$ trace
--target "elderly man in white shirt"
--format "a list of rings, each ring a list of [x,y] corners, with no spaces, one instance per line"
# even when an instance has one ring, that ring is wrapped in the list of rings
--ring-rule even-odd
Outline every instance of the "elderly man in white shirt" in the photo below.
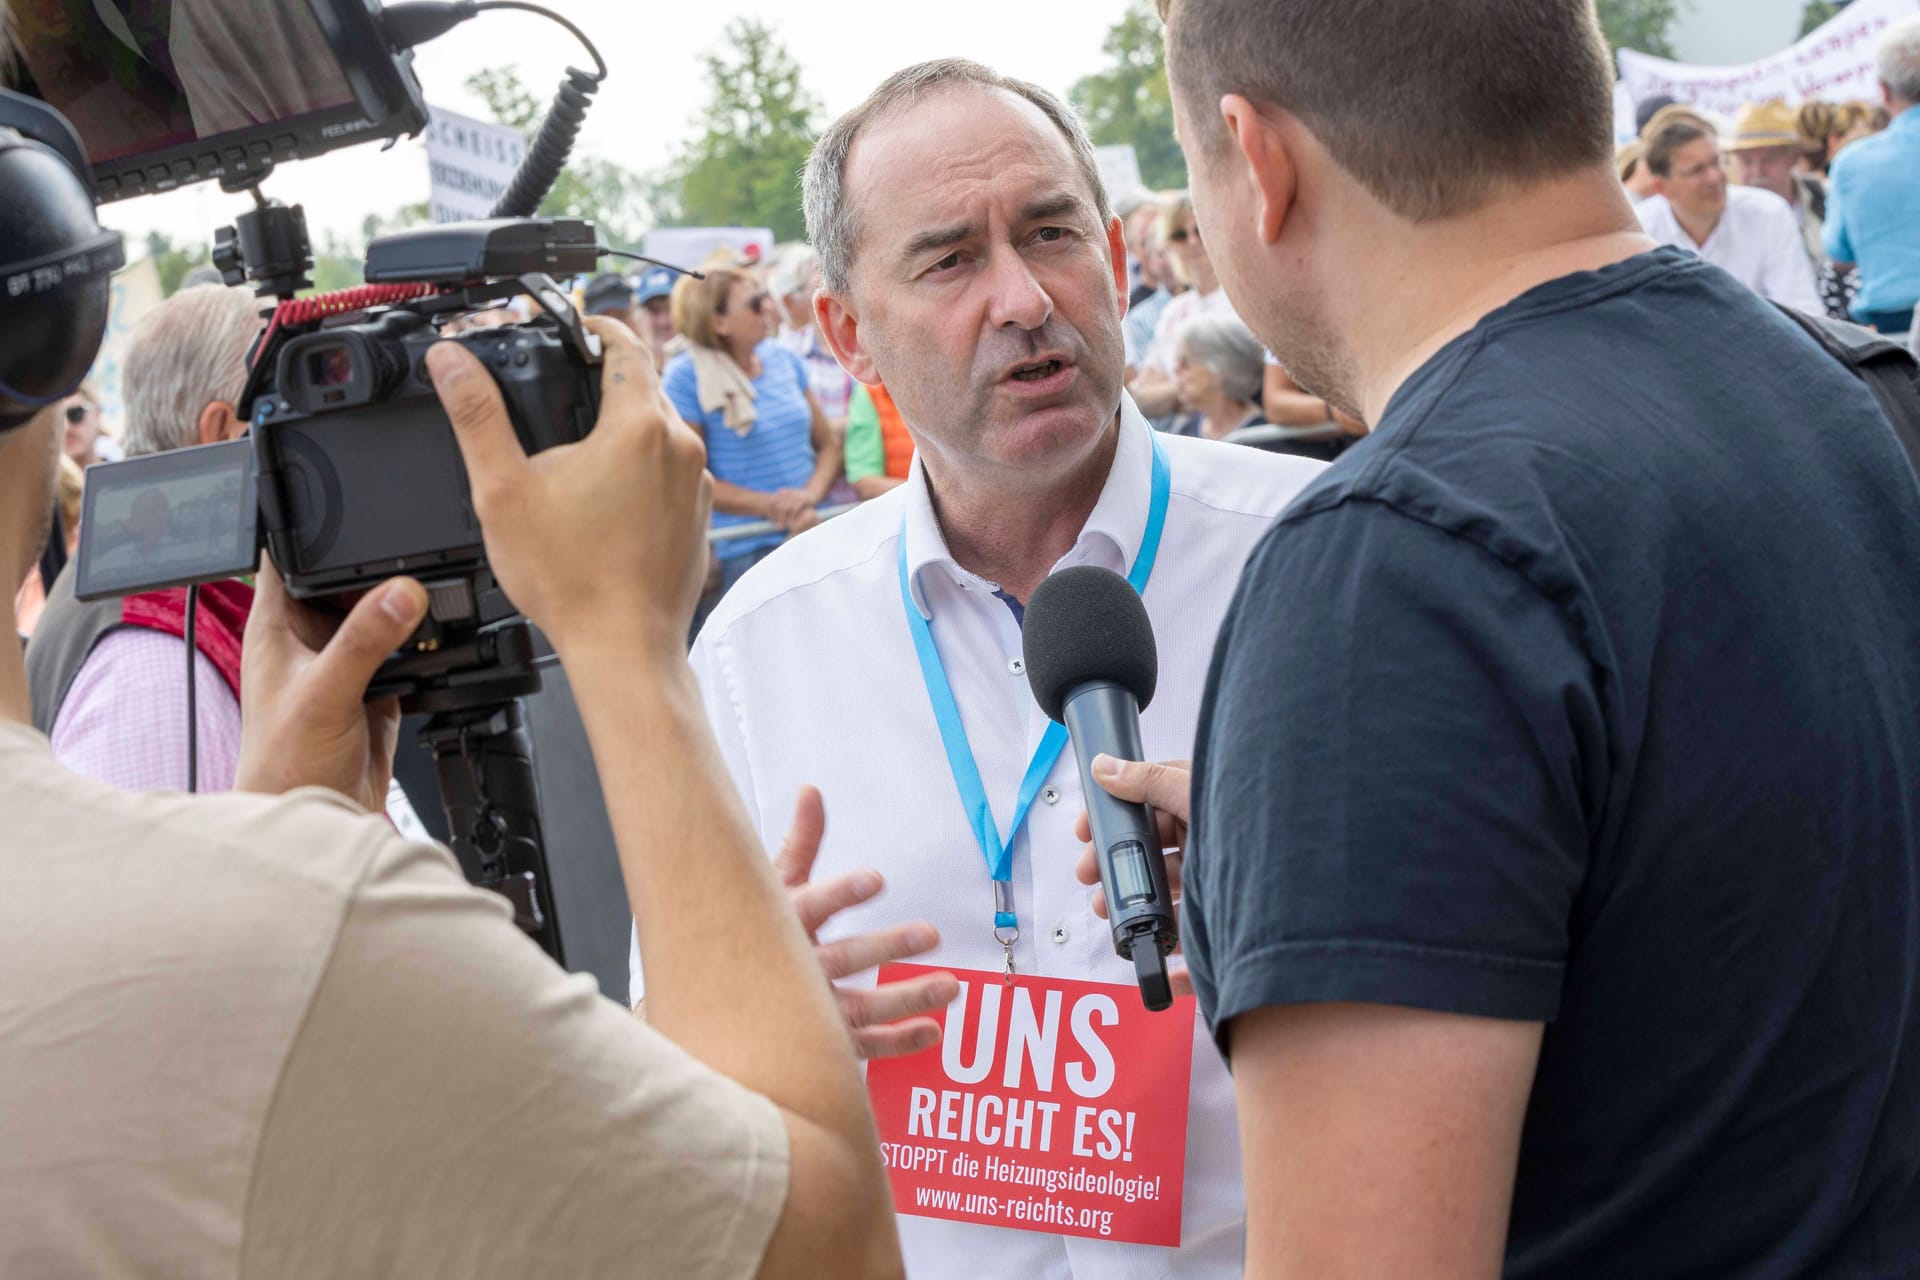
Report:
[[[1655,116],[1646,127],[1644,162],[1655,177],[1656,195],[1634,206],[1644,230],[1659,243],[1684,248],[1728,272],[1760,296],[1817,317],[1825,314],[1795,214],[1786,201],[1768,190],[1728,184],[1716,133],[1704,118],[1684,108],[1670,107]]]
[[[821,328],[851,374],[890,390],[918,447],[911,475],[899,488],[786,544],[744,577],[706,623],[692,657],[725,756],[769,847],[777,847],[797,790],[817,784],[831,820],[812,890],[855,905],[826,921],[804,909],[832,975],[919,950],[977,995],[951,1005],[944,1049],[870,1065],[874,1099],[909,1076],[928,1108],[911,1119],[877,1104],[908,1269],[919,1280],[978,1277],[1228,1280],[1240,1276],[1246,1227],[1231,1081],[1188,1001],[1145,1015],[1132,973],[1074,875],[1081,790],[1072,755],[1051,756],[1021,660],[1025,601],[1054,570],[1089,563],[1130,576],[1159,636],[1159,689],[1141,721],[1147,758],[1188,755],[1217,628],[1249,551],[1321,464],[1208,441],[1156,436],[1122,389],[1126,256],[1082,125],[1053,94],[952,59],[898,72],[821,138],[805,177],[809,232],[822,261]],[[947,978],[875,989],[870,971],[843,982],[842,1001],[864,1049],[877,1055],[930,1045],[939,1023],[901,1016],[939,1007],[956,989]],[[1075,1122],[1090,1074],[1105,1081],[1156,1062],[1137,1110],[1142,1126],[1161,1121],[1172,1137],[1137,1160],[1116,1102],[1110,1143]],[[1004,1035],[966,1035],[967,1080],[1013,1089],[1025,1047],[1038,1094],[976,1099],[956,1085],[961,1030],[1005,992]],[[1048,1162],[1097,1181],[1055,1186],[1018,1181]],[[1097,1048],[1103,1025],[1138,1028]],[[949,1177],[927,1197],[927,1161]],[[1137,1202],[1122,1184],[1151,1178]]]

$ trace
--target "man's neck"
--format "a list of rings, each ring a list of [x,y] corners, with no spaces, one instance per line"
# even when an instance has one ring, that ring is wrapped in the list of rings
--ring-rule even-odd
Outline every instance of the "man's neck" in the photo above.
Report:
[[[0,719],[31,725],[32,714],[28,683],[24,663],[23,647],[15,635],[0,640]],[[10,544],[5,537],[0,536],[0,566],[28,565],[18,574],[0,572],[11,585],[7,593],[8,600],[25,579],[27,573],[36,571],[24,548]],[[9,513],[4,503],[15,500],[11,495],[0,493],[0,518],[5,518]]]
[[[1000,473],[980,474],[964,463],[955,467],[923,450],[923,464],[936,517],[953,558],[966,569],[998,585],[1001,590],[1025,603],[1062,556],[1072,549],[1104,489],[1116,455],[1120,428],[1117,413],[1098,444],[1074,470],[1037,485],[1019,485]]]
[[[1673,210],[1676,220],[1685,233],[1697,248],[1703,247],[1717,228],[1719,222],[1724,215],[1724,211],[1703,215],[1692,215],[1674,205]]]
[[[1388,228],[1357,228],[1343,255],[1328,264],[1327,313],[1347,340],[1362,418],[1377,425],[1399,385],[1443,347],[1494,311],[1541,284],[1581,271],[1596,270],[1653,249],[1612,173],[1598,169],[1498,199],[1474,214],[1417,228],[1411,234],[1387,235]],[[1392,244],[1391,257],[1379,249],[1382,244]]]

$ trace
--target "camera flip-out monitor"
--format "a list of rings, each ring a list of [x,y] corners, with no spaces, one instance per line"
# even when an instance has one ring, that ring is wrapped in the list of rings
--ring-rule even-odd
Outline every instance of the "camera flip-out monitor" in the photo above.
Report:
[[[127,464],[90,467],[83,498],[75,587],[79,598],[90,599],[145,588],[158,576],[180,584],[207,582],[252,573],[257,565],[256,480],[250,441],[240,440],[155,454]]]
[[[424,101],[411,69],[411,51],[394,52],[380,32],[378,0],[22,0],[11,0],[21,66],[15,86],[52,104],[76,127],[91,163],[97,196],[102,203],[218,177],[237,187],[258,180],[275,164],[373,140],[415,134],[427,123]]]

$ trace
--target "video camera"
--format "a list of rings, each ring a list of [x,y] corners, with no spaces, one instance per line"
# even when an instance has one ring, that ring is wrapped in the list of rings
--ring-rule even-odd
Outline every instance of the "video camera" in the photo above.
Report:
[[[606,66],[588,39],[566,19],[520,0],[415,1],[383,10],[377,0],[166,0],[128,15],[76,0],[15,0],[25,89],[68,113],[87,149],[101,202],[211,178],[254,195],[256,207],[216,234],[214,260],[230,286],[249,280],[276,303],[252,349],[241,411],[252,425],[248,438],[90,467],[84,494],[75,586],[82,601],[251,574],[264,547],[293,597],[344,608],[358,594],[399,573],[419,577],[430,596],[427,621],[382,668],[367,697],[398,697],[405,712],[429,714],[421,738],[434,755],[455,851],[471,881],[507,896],[521,925],[560,960],[528,740],[517,699],[541,688],[532,629],[492,580],[457,444],[424,366],[428,348],[446,339],[466,345],[497,380],[522,445],[530,452],[582,438],[598,412],[600,350],[554,277],[591,273],[604,253],[591,221],[531,217],[559,173]],[[257,184],[275,164],[346,145],[416,133],[427,121],[410,48],[487,8],[534,10],[565,26],[591,51],[598,73],[573,69],[491,220],[422,228],[377,239],[368,248],[364,288],[300,299],[313,264],[302,211],[266,200]],[[528,322],[453,333],[449,320],[524,294],[539,310]]]

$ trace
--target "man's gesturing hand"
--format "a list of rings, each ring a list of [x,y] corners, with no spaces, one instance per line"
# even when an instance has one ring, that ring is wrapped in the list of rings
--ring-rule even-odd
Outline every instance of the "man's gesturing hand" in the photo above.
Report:
[[[244,640],[242,688],[243,731],[235,790],[277,793],[308,785],[325,786],[351,798],[373,813],[384,811],[400,715],[394,698],[368,704],[363,697],[380,664],[410,635],[426,612],[426,595],[419,583],[401,577],[369,591],[342,620],[291,599],[270,561],[262,566]]]
[[[579,646],[604,646],[625,655],[648,649],[680,655],[706,570],[704,539],[711,492],[703,444],[662,395],[650,354],[625,325],[596,316],[585,324],[603,343],[602,398],[596,426],[584,440],[527,455],[515,433],[497,385],[477,358],[455,343],[439,343],[428,352],[427,363],[461,449],[490,564],[501,586],[519,609],[543,629],[564,658]]]
[[[819,790],[805,786],[798,795],[792,823],[774,865],[789,892],[796,912],[830,983],[887,963],[923,954],[938,945],[939,935],[931,923],[914,922],[819,945],[816,931],[836,913],[875,897],[885,885],[877,870],[856,870],[818,884],[808,882],[826,824]],[[863,1060],[913,1054],[939,1043],[942,1024],[923,1014],[946,1007],[958,994],[958,981],[950,974],[933,974],[868,990],[835,987],[835,994],[852,1034],[856,1051]]]
[[[1101,753],[1091,765],[1095,780],[1112,795],[1124,801],[1145,803],[1153,810],[1159,829],[1162,847],[1167,850],[1168,889],[1177,904],[1182,892],[1181,873],[1190,815],[1191,765],[1186,761],[1152,763],[1122,761]],[[1081,813],[1075,832],[1084,845],[1075,874],[1082,884],[1099,886],[1099,870],[1087,814]],[[1192,979],[1184,966],[1169,971],[1174,996],[1193,995]],[[1109,918],[1103,889],[1096,888],[1092,905],[1099,918]]]

